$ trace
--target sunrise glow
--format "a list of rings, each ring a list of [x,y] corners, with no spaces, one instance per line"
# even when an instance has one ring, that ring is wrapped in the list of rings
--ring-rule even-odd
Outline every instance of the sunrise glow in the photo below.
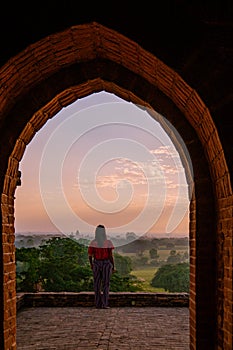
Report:
[[[104,223],[110,233],[115,234],[124,234],[129,231],[139,234],[150,233],[172,235],[188,235],[188,208],[189,204],[188,191],[184,170],[177,152],[171,141],[158,122],[153,119],[146,111],[139,108],[131,103],[125,102],[114,95],[105,93],[98,93],[77,101],[68,107],[63,109],[42,128],[27,147],[20,165],[22,173],[22,185],[16,189],[15,222],[16,232],[74,232],[78,230],[83,233],[92,231],[97,224]]]

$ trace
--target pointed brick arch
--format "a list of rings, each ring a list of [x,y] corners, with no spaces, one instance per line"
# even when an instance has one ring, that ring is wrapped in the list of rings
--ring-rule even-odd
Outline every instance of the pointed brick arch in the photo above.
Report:
[[[39,129],[62,108],[83,97],[95,92],[103,90],[114,93],[125,100],[161,111],[164,104],[171,103],[170,114],[177,113],[177,119],[182,120],[183,135],[192,131],[192,141],[195,149],[191,152],[192,160],[197,163],[195,175],[195,196],[192,201],[190,211],[191,276],[190,307],[190,333],[191,349],[201,349],[205,345],[212,345],[217,341],[212,331],[216,331],[219,344],[230,344],[228,322],[232,322],[230,307],[233,298],[226,286],[232,285],[232,272],[230,268],[232,260],[223,257],[223,253],[232,249],[232,243],[228,239],[231,226],[232,191],[229,174],[216,127],[207,108],[196,91],[186,84],[179,75],[154,56],[129,39],[114,31],[96,23],[92,23],[69,28],[63,32],[54,34],[30,46],[7,63],[0,72],[0,78],[3,87],[0,97],[0,122],[5,125],[4,148],[2,164],[2,193],[1,197],[3,269],[4,282],[2,291],[4,312],[3,321],[4,342],[6,350],[9,343],[13,349],[16,345],[15,332],[10,331],[14,326],[16,317],[15,302],[14,231],[14,196],[17,179],[18,166],[27,145]],[[212,281],[213,293],[207,310],[202,310],[206,296],[204,292],[205,284],[202,280],[203,273],[214,274]],[[206,260],[207,249],[203,245],[211,240],[210,259],[214,260],[218,254],[219,262],[212,264],[208,260],[202,273],[199,266]],[[213,317],[212,325],[206,335],[201,328]],[[203,189],[208,188],[210,196],[206,199]],[[177,121],[170,115],[171,120],[176,127]],[[217,276],[222,278],[217,285]],[[197,149],[202,153],[195,156]],[[204,173],[198,168],[206,168]],[[218,305],[214,306],[216,300]]]

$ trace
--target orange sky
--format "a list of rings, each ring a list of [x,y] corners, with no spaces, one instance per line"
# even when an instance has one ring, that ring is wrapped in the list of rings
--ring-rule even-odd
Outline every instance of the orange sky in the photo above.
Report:
[[[147,232],[188,235],[188,204],[187,185],[179,156],[170,140],[159,125],[147,112],[132,104],[124,101],[111,94],[99,93],[77,101],[69,107],[65,108],[46,124],[37,134],[28,146],[20,165],[22,173],[22,185],[16,189],[16,232],[73,232],[77,230],[81,232],[93,232],[96,224],[103,223],[111,233],[120,233],[124,234],[129,231],[142,234]]]

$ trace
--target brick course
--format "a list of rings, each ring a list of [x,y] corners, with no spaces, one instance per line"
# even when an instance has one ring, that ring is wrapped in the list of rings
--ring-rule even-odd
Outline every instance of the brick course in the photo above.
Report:
[[[189,307],[189,295],[186,293],[149,293],[139,292],[135,293],[127,292],[110,292],[109,300],[110,306],[117,307],[128,307],[132,306],[139,307]],[[51,292],[39,292],[37,293],[19,293],[17,296],[17,310],[27,307],[67,307],[71,306],[75,307],[79,306],[88,307],[94,306],[94,292],[82,292],[78,293],[62,292],[57,293]]]

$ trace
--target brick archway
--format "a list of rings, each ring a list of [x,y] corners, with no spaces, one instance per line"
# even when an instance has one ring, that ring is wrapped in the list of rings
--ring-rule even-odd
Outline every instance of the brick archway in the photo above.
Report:
[[[15,330],[16,309],[14,251],[14,195],[16,186],[18,166],[26,146],[41,127],[62,108],[80,98],[95,92],[103,90],[114,93],[123,99],[147,106],[166,116],[177,129],[183,138],[189,150],[194,166],[195,193],[190,208],[190,249],[191,255],[190,264],[191,268],[190,313],[190,335],[191,349],[212,347],[217,341],[220,347],[224,345],[226,349],[230,349],[231,343],[228,323],[232,324],[232,314],[230,308],[232,304],[232,283],[231,256],[232,242],[229,237],[232,229],[230,210],[232,206],[232,192],[229,175],[218,133],[208,109],[196,91],[186,84],[179,75],[154,56],[124,36],[96,23],[92,23],[69,28],[63,32],[52,35],[32,45],[8,62],[0,72],[0,78],[3,83],[4,90],[0,97],[0,117],[5,129],[2,139],[4,146],[1,168],[2,249],[3,263],[1,267],[3,272],[2,301],[4,311],[1,331],[4,336],[5,349],[16,347]],[[224,257],[224,252],[229,252],[228,258]]]

